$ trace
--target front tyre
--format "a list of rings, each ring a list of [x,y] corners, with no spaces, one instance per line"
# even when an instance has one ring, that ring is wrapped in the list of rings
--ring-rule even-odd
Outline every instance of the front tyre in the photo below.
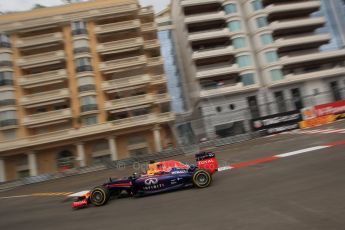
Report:
[[[209,171],[204,169],[198,169],[193,173],[192,178],[192,180],[195,187],[199,188],[203,188],[207,187],[211,184],[212,180],[212,177]]]
[[[99,187],[96,187],[91,191],[90,200],[93,205],[97,206],[101,206],[105,205],[108,201],[110,197],[110,193],[108,189],[102,186],[97,186]]]

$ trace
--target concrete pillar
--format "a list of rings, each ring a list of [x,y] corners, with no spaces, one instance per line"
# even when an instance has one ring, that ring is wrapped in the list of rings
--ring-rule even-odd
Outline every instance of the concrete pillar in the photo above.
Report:
[[[0,157],[0,183],[3,182],[7,181],[6,180],[6,176],[5,163],[4,159],[1,159]]]
[[[77,152],[78,156],[77,157],[77,161],[79,161],[79,166],[81,167],[85,167],[86,165],[86,159],[85,154],[84,143],[78,143],[76,144],[77,148]]]
[[[155,148],[156,152],[160,152],[162,151],[161,138],[160,133],[160,129],[159,125],[157,125],[153,128],[153,132],[154,140]]]
[[[118,159],[117,145],[116,142],[116,136],[110,136],[112,137],[108,137],[108,142],[111,155],[112,162],[113,161],[119,160]]]
[[[35,152],[31,152],[27,154],[28,158],[28,163],[30,174],[30,176],[37,176],[38,174],[37,163],[36,154]]]

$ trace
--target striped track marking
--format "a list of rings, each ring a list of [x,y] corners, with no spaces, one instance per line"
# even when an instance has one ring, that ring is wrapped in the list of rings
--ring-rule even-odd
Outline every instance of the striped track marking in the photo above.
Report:
[[[338,133],[345,134],[345,129],[316,129],[312,130],[295,130],[282,133],[280,134],[325,134]]]
[[[340,140],[342,141],[338,141],[332,142],[318,146],[303,149],[276,155],[260,158],[242,162],[236,163],[218,168],[218,172],[231,170],[249,166],[267,162],[279,159],[297,155],[314,151],[323,149],[340,145],[345,145],[345,140]],[[83,195],[88,192],[89,192],[87,189],[86,191],[76,192],[78,193],[66,192],[53,192],[37,193],[33,193],[29,195],[10,196],[6,197],[0,197],[0,199],[20,198],[25,197],[41,197],[45,196],[47,197],[58,196],[77,197]]]
[[[337,141],[325,144],[318,146],[307,148],[299,150],[271,156],[256,159],[237,163],[231,164],[228,166],[222,167],[217,170],[219,171],[225,171],[244,167],[254,165],[271,161],[283,158],[297,155],[310,152],[327,148],[339,145],[345,145],[345,140],[340,140],[342,141]]]

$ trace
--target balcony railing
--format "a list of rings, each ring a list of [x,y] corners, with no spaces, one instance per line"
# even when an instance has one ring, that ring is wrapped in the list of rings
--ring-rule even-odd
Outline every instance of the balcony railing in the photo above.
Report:
[[[23,47],[27,47],[31,46],[40,45],[48,43],[59,42],[63,40],[63,36],[61,32],[56,32],[58,33],[53,33],[40,35],[27,37],[21,38],[17,40],[16,45],[16,46],[20,48]]]
[[[217,11],[215,12],[211,12],[198,14],[194,14],[190,16],[186,16],[185,21],[187,24],[190,23],[195,23],[205,21],[216,20],[220,19],[224,19],[225,17],[225,13],[222,11]]]
[[[147,60],[147,64],[148,66],[152,66],[163,65],[163,58],[161,57],[151,57],[153,58],[148,58]]]
[[[111,72],[111,70],[114,70],[129,67],[141,65],[143,65],[145,64],[147,60],[145,56],[143,55],[140,56],[130,57],[129,58],[119,59],[108,61],[101,63],[100,66],[101,71]]]
[[[198,50],[198,51],[193,52],[193,59],[197,59],[206,58],[223,55],[230,54],[234,54],[234,50],[233,46],[229,45],[231,46],[225,46],[215,47],[211,49]]]
[[[326,22],[324,18],[322,17],[315,17],[313,18],[307,18],[291,20],[277,21],[275,21],[269,24],[269,27],[273,30],[278,30],[291,29],[299,27],[309,27],[313,26],[314,27],[318,27],[324,25]]]
[[[146,23],[142,24],[141,29],[141,30],[145,32],[150,31],[154,31],[158,28],[157,27],[156,23],[152,22],[148,23]]]
[[[188,38],[190,42],[191,41],[195,41],[199,40],[215,38],[227,36],[230,36],[230,32],[229,29],[225,28],[218,28],[216,29],[204,30],[202,31],[190,33]]]
[[[60,101],[61,99],[65,99],[69,97],[69,91],[66,89],[58,89],[60,90],[56,90],[39,93],[28,95],[26,95],[20,99],[20,103],[23,105],[28,105],[42,102],[46,102],[56,100]]]
[[[114,23],[99,25],[95,27],[95,32],[99,34],[112,32],[116,32],[126,30],[138,28],[140,27],[140,21],[138,20],[133,20],[129,21],[126,21]]]
[[[200,78],[204,78],[222,75],[225,74],[234,74],[239,73],[239,68],[237,64],[233,64],[229,63],[230,64],[225,63],[221,63],[221,64],[210,66],[205,67],[203,68],[199,68],[197,71],[197,77]]]
[[[160,47],[160,43],[159,43],[158,39],[152,39],[154,40],[149,40],[145,41],[144,45],[145,47],[145,49],[149,49],[158,48]]]
[[[116,41],[105,43],[99,44],[97,47],[97,51],[101,53],[106,53],[117,50],[125,49],[133,47],[142,46],[143,44],[143,39],[141,38],[130,38],[132,39],[128,39]]]
[[[43,53],[34,55],[24,56],[17,60],[17,65],[23,68],[26,67],[34,67],[41,66],[49,64],[54,64],[59,63],[65,59],[65,55],[63,51],[61,49],[60,51],[56,51]]]
[[[151,77],[153,78],[152,79],[151,84],[163,84],[167,82],[167,80],[165,76],[166,75],[155,75]]]
[[[115,80],[107,81],[102,83],[102,89],[105,90],[112,90],[127,87],[144,84],[148,84],[149,83],[151,79],[149,75],[140,75],[136,76],[124,78],[116,79]]]
[[[39,113],[25,116],[23,120],[23,125],[28,125],[41,124],[43,123],[55,121],[63,119],[71,118],[72,116],[71,109],[62,109],[64,110],[59,110],[47,112]]]
[[[25,75],[20,77],[18,81],[19,85],[24,86],[35,86],[41,83],[47,82],[58,81],[56,80],[60,81],[64,79],[67,79],[67,74],[66,70],[62,69],[61,70],[57,70],[53,71],[39,73],[37,74]]]
[[[145,104],[153,103],[154,99],[154,96],[151,94],[143,94],[145,95],[141,95],[123,98],[110,101],[107,101],[106,104],[106,109],[109,110],[113,110],[128,107],[132,107]]]
[[[304,2],[291,3],[283,4],[273,4],[269,5],[264,9],[267,14],[269,14],[276,13],[274,14],[285,12],[290,12],[302,10],[311,9],[317,9],[321,7],[321,2],[317,1],[308,1]]]
[[[241,92],[245,92],[251,90],[253,90],[258,88],[260,87],[256,84],[248,86],[244,86],[242,82],[239,83],[226,85],[213,89],[207,90],[201,90],[200,93],[200,97],[203,98],[213,97],[228,94],[232,94]]]
[[[90,84],[86,85],[82,85],[78,87],[78,92],[92,91],[96,89],[96,86],[93,84]]]

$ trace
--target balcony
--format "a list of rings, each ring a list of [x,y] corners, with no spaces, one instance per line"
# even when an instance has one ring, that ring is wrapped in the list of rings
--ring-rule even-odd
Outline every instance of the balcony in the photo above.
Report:
[[[198,32],[192,33],[189,34],[188,39],[190,42],[195,41],[209,39],[223,37],[229,37],[230,35],[229,29],[225,28],[221,28],[223,29],[214,29],[206,30]]]
[[[158,39],[152,39],[154,40],[149,40],[145,41],[144,46],[145,49],[153,49],[160,48],[160,44]]]
[[[147,32],[151,31],[153,32],[157,30],[157,26],[155,22],[149,22],[151,23],[146,23],[142,24],[141,28],[142,32]]]
[[[16,41],[16,46],[19,48],[21,48],[33,46],[37,46],[37,45],[41,46],[45,44],[61,42],[63,41],[63,34],[60,32],[56,32],[58,33],[53,33],[41,35],[34,36],[21,38]]]
[[[153,17],[154,13],[154,10],[152,6],[147,6],[149,7],[142,7],[139,12],[139,15],[141,16],[148,15],[152,15]]]
[[[154,103],[159,104],[169,102],[171,101],[171,98],[169,94],[168,93],[164,93],[162,94],[157,94],[155,95],[155,99]]]
[[[7,151],[17,149],[34,147],[34,146],[46,144],[51,144],[55,142],[59,142],[76,138],[86,137],[90,135],[98,135],[103,134],[107,132],[120,130],[128,128],[151,125],[159,123],[164,123],[172,121],[176,118],[173,113],[162,113],[160,114],[150,114],[132,117],[128,118],[105,123],[84,127],[77,129],[68,129],[54,132],[50,132],[30,137],[17,139],[12,141],[0,142],[1,147],[3,151]]]
[[[23,119],[23,125],[31,127],[45,126],[54,123],[60,123],[65,122],[72,118],[72,116],[71,109],[66,109],[62,110],[59,110],[41,113],[25,116]]]
[[[269,87],[277,87],[285,85],[291,84],[308,81],[310,80],[327,78],[332,77],[340,76],[344,75],[345,71],[345,67],[341,67],[339,66],[334,68],[310,72],[306,73],[298,74],[291,74],[285,75],[283,80],[271,82],[269,83]]]
[[[126,21],[108,24],[101,25],[97,25],[95,28],[95,33],[98,34],[102,34],[106,33],[123,31],[132,29],[136,29],[140,27],[141,24],[139,20],[129,20],[131,21]]]
[[[102,83],[102,90],[106,91],[110,90],[114,90],[126,87],[130,87],[138,85],[146,84],[150,83],[151,79],[149,75],[138,75],[140,76],[136,76],[119,79],[108,81]]]
[[[314,34],[312,35],[306,36],[290,37],[277,39],[275,42],[276,45],[281,48],[283,47],[300,46],[303,48],[304,45],[311,44],[315,44],[315,45],[328,43],[331,38],[329,34]]]
[[[185,21],[185,23],[189,24],[191,23],[195,23],[207,21],[216,20],[224,20],[225,18],[225,13],[222,11],[218,11],[220,12],[204,13],[200,14],[196,14],[192,16],[186,16]]]
[[[217,47],[209,49],[205,49],[196,51],[194,51],[192,56],[194,60],[213,57],[225,55],[234,54],[234,48],[231,46],[220,46],[222,47]]]
[[[142,38],[131,38],[133,39],[128,39],[99,44],[97,47],[97,51],[102,54],[107,54],[119,52],[122,52],[126,50],[132,50],[136,48],[138,49],[142,46],[144,42]]]
[[[328,62],[333,60],[335,61],[345,57],[345,49],[341,50],[338,50],[325,52],[321,52],[305,54],[293,56],[285,56],[281,57],[279,62],[283,65],[288,66],[295,65],[293,66],[302,65],[309,62],[321,62],[325,60]]]
[[[119,59],[108,61],[101,63],[100,64],[100,70],[106,73],[110,73],[114,72],[119,69],[128,68],[143,65],[145,65],[147,61],[146,57],[143,55],[140,56],[132,57],[121,59]]]
[[[223,63],[222,64],[208,67],[206,68],[198,69],[196,78],[205,78],[222,75],[229,74],[234,74],[239,73],[239,68],[237,64],[227,65]]]
[[[153,103],[154,101],[154,96],[151,94],[144,94],[146,95],[141,95],[123,98],[105,102],[105,106],[106,110],[115,110],[123,108],[132,107],[147,104]]]
[[[321,7],[321,3],[318,1],[304,1],[306,2],[302,2],[283,4],[272,4],[265,7],[265,12],[268,14],[278,14],[289,13],[299,11],[313,11],[317,10]]]
[[[161,57],[154,57],[152,58],[148,58],[147,61],[147,66],[154,66],[163,65],[163,58]]]
[[[202,5],[208,3],[219,3],[221,4],[225,1],[221,0],[206,0],[202,1],[198,0],[182,0],[181,2],[181,6],[184,7],[191,6]]]
[[[298,30],[295,28],[305,31],[304,27],[318,28],[322,26],[326,23],[325,19],[322,17],[317,17],[313,18],[307,18],[291,20],[277,21],[275,21],[269,24],[269,26],[272,30],[276,31],[289,30],[293,31]]]
[[[23,96],[20,100],[20,104],[23,106],[28,107],[35,107],[35,104],[41,103],[48,104],[57,103],[63,101],[64,101],[69,98],[69,91],[66,89],[58,89],[60,90],[56,90],[39,93],[35,94],[27,95]]]
[[[31,68],[48,65],[61,63],[61,62],[65,60],[65,55],[63,51],[61,50],[62,51],[57,51],[44,53],[22,57],[21,58],[17,60],[17,65],[25,69],[26,68]]]
[[[250,91],[258,89],[260,87],[256,84],[247,86],[244,86],[242,82],[231,85],[226,85],[212,89],[206,90],[201,90],[200,93],[200,97],[202,98],[217,97],[217,96],[239,93]]]
[[[164,84],[168,81],[167,80],[165,75],[155,75],[154,77],[153,75],[150,83],[154,85],[157,85]]]
[[[18,123],[16,119],[7,119],[5,120],[0,120],[0,130],[11,129],[16,127]]]
[[[52,71],[35,74],[21,76],[18,81],[18,84],[24,88],[29,88],[53,84],[60,83],[67,79],[67,74],[66,70],[61,69],[61,70]]]

